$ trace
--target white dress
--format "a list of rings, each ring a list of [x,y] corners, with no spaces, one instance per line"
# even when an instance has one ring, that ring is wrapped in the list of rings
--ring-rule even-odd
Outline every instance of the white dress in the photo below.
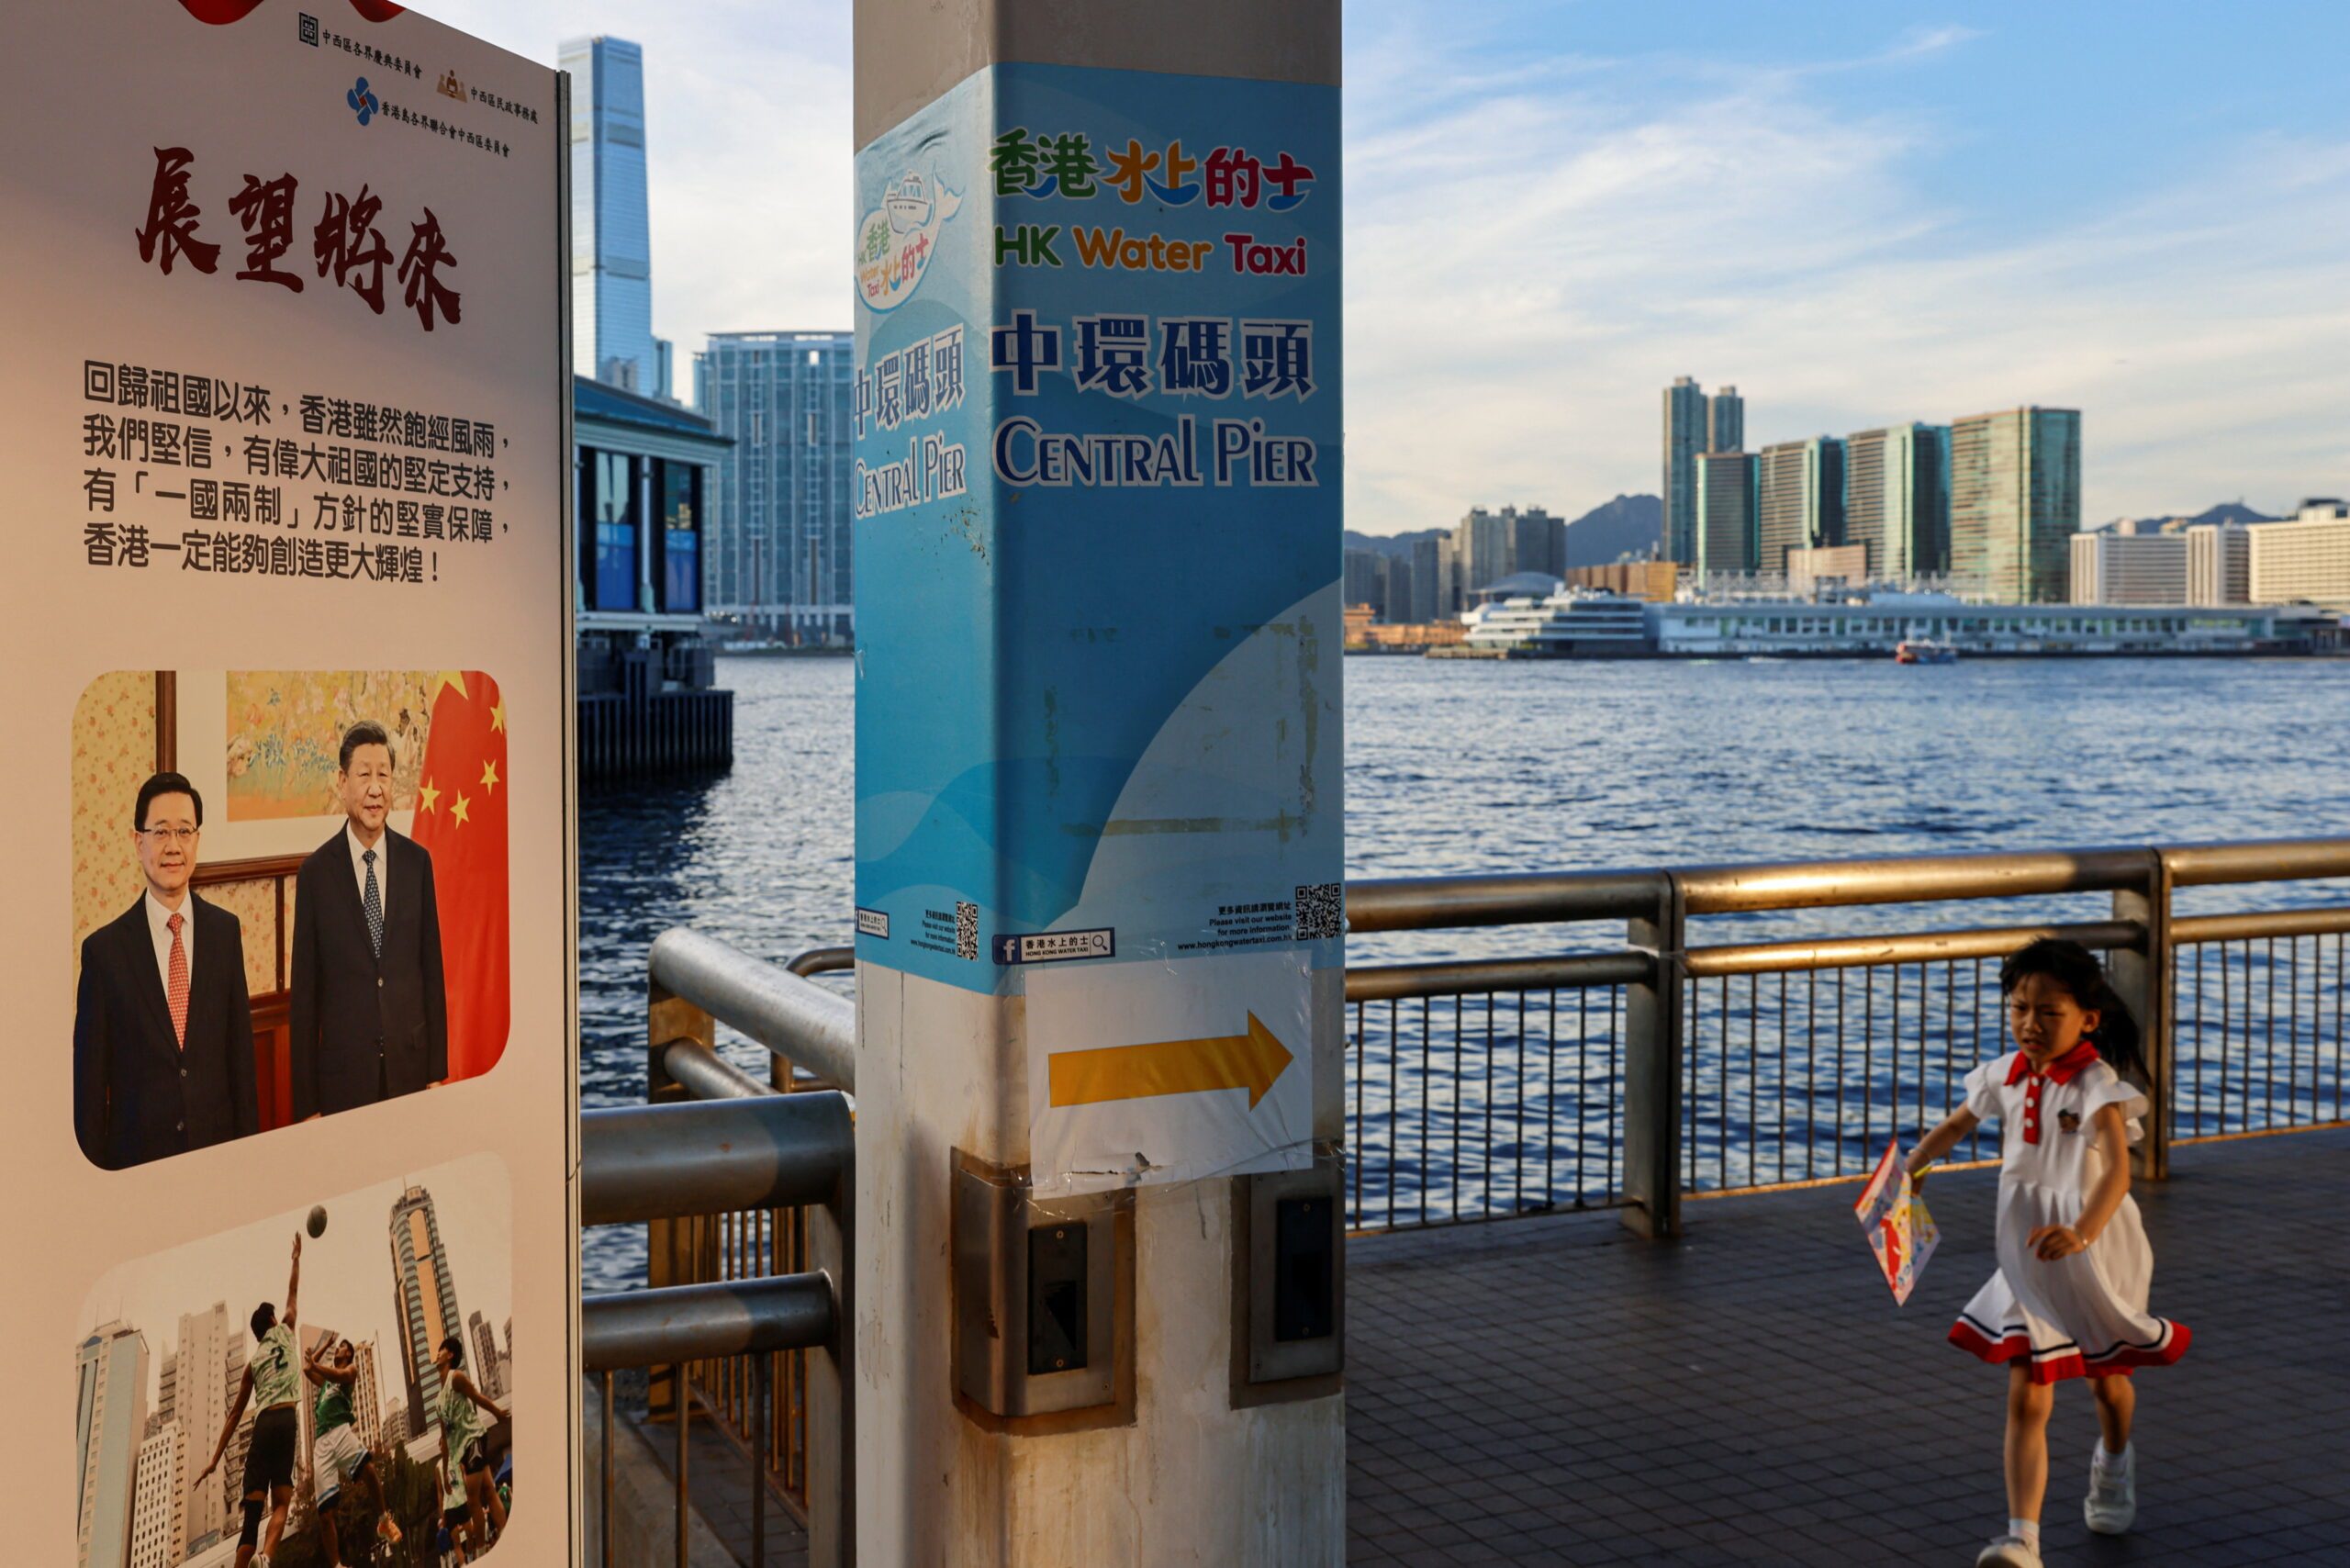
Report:
[[[1997,1214],[1997,1271],[1963,1310],[1949,1335],[1953,1342],[1993,1364],[2027,1358],[2032,1382],[2044,1384],[2073,1377],[2126,1375],[2135,1367],[2170,1364],[2186,1353],[2191,1338],[2188,1327],[2147,1313],[2153,1260],[2135,1200],[2126,1195],[2102,1233],[2086,1250],[2053,1261],[2041,1260],[2027,1243],[2033,1230],[2047,1225],[2076,1225],[2104,1166],[2094,1133],[2095,1112],[2108,1104],[2121,1105],[2131,1142],[2141,1141],[2148,1102],[2086,1044],[2037,1076],[2021,1052],[1983,1063],[1964,1079],[1965,1103],[1978,1118],[2001,1122],[2003,1150]]]

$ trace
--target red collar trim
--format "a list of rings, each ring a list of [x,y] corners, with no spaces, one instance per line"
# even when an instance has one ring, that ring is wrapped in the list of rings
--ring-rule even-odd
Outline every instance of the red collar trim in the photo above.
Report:
[[[2060,1085],[2067,1084],[2087,1067],[2100,1059],[2093,1044],[2084,1039],[2064,1057],[2052,1063],[2043,1076]],[[2006,1084],[2012,1086],[2032,1075],[2030,1058],[2025,1052],[2019,1049],[2011,1062]]]

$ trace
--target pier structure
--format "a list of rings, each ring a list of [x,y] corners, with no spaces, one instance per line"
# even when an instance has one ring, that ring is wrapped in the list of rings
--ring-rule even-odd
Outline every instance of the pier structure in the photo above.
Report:
[[[711,468],[733,444],[706,420],[680,405],[575,375],[576,644],[579,773],[585,783],[701,771],[726,767],[733,758],[733,693],[717,688],[703,595],[706,508]]]

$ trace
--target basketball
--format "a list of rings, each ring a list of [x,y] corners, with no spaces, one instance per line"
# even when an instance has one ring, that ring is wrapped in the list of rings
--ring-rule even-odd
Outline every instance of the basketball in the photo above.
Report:
[[[323,1205],[314,1205],[308,1215],[307,1224],[308,1234],[314,1238],[321,1236],[327,1225],[327,1213]]]

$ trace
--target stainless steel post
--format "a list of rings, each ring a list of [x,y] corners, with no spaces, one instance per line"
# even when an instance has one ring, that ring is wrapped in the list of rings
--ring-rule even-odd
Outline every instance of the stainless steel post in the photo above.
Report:
[[[1628,922],[1628,945],[1649,955],[1653,968],[1646,980],[1627,986],[1626,1057],[1624,1070],[1624,1206],[1620,1212],[1625,1226],[1651,1239],[1672,1239],[1680,1234],[1682,1063],[1685,1002],[1685,903],[1677,876],[1661,876],[1652,912]]]

